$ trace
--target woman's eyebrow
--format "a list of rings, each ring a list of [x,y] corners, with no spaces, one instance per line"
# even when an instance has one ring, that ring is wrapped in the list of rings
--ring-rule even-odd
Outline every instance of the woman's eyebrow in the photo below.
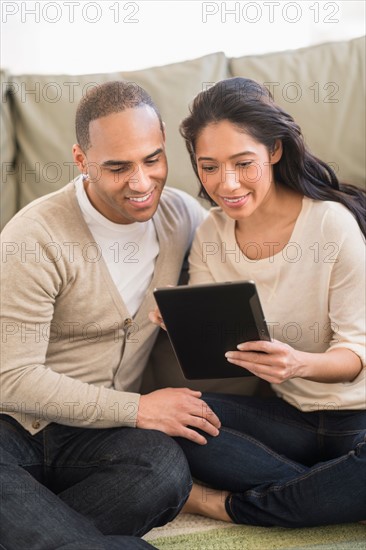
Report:
[[[248,150],[246,151],[240,152],[233,155],[229,157],[229,159],[233,159],[237,157],[247,155],[252,155],[256,153],[253,151]],[[212,157],[210,157],[201,156],[197,159],[198,161],[205,160],[216,160]]]

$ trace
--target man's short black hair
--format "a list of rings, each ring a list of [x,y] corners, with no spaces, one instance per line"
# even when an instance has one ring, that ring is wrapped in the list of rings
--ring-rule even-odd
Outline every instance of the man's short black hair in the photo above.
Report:
[[[77,141],[84,153],[91,146],[89,128],[90,122],[113,113],[118,113],[127,109],[142,107],[146,105],[151,107],[155,112],[158,118],[162,132],[163,130],[163,125],[160,113],[149,94],[142,88],[133,82],[123,81],[110,81],[94,87],[90,89],[81,100],[77,108],[75,124]]]

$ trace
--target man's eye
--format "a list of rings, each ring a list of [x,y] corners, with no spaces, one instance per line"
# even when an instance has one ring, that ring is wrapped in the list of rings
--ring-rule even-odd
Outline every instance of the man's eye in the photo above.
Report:
[[[130,167],[126,166],[120,166],[120,167],[112,169],[110,169],[110,172],[115,173],[119,173],[126,172],[131,169]]]
[[[147,160],[146,163],[146,164],[151,165],[152,165],[158,162],[160,160],[157,156],[157,158],[152,158]]]

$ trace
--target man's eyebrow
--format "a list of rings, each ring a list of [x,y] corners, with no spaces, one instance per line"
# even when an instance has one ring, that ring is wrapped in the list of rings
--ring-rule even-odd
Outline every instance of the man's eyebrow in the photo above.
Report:
[[[106,161],[102,163],[102,166],[107,166],[105,167],[112,166],[123,166],[123,165],[127,166],[133,164],[133,161],[123,160],[116,160],[112,159]],[[156,156],[162,152],[163,152],[163,148],[158,148],[153,152],[145,157],[144,156],[144,160],[148,160]]]
[[[253,151],[248,150],[246,151],[240,152],[233,155],[229,157],[230,160],[241,156],[248,155],[253,155],[256,153]],[[213,161],[217,159],[215,159],[211,157],[206,157],[202,156],[197,159],[199,161],[206,160]]]
[[[154,157],[163,152],[163,149],[161,148],[156,149],[153,153],[152,153],[146,156],[144,160],[147,160]]]

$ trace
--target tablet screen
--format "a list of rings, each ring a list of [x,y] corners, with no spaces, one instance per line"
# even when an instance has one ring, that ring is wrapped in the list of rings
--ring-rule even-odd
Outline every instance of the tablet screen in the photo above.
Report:
[[[184,375],[188,379],[226,378],[244,376],[254,376],[249,371],[228,362],[225,356],[226,351],[235,351],[238,344],[246,341],[263,340],[270,341],[270,337],[263,313],[256,287],[253,281],[204,284],[154,289],[154,295],[167,329],[169,338]]]

